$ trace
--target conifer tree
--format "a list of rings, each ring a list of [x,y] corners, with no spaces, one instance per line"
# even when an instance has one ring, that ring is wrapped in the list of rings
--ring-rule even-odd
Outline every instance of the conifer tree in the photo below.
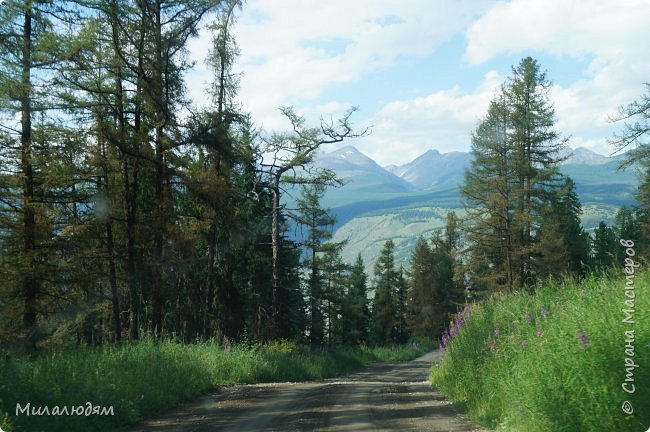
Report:
[[[580,202],[575,191],[575,184],[571,178],[566,177],[562,188],[553,191],[549,205],[544,211],[544,215],[539,232],[536,236],[537,240],[535,270],[539,277],[563,273],[584,277],[590,265],[590,236],[583,228],[579,217],[582,211]]]
[[[344,309],[343,315],[344,319],[345,331],[343,332],[344,340],[348,345],[355,345],[361,343],[367,342],[368,338],[369,314],[367,291],[367,277],[364,264],[360,254],[359,254],[348,276],[348,291],[343,305]]]
[[[593,256],[593,264],[595,268],[600,269],[611,267],[618,261],[617,258],[619,255],[618,251],[619,247],[614,228],[609,226],[602,220],[594,231],[594,238],[592,242]]]
[[[516,158],[514,147],[508,138],[509,126],[509,116],[505,99],[501,96],[492,101],[485,118],[479,125],[472,136],[472,150],[473,160],[471,166],[465,173],[465,180],[460,190],[467,211],[465,231],[472,248],[475,252],[472,261],[472,270],[477,280],[486,284],[504,288],[509,291],[515,286],[516,268],[515,260],[520,248],[517,242],[518,236],[514,221],[518,197],[518,181],[515,170]],[[479,250],[485,251],[480,255]]]
[[[347,280],[346,276],[349,266],[343,262],[341,255],[341,251],[344,244],[331,242],[324,245],[324,253],[320,260],[322,267],[324,287],[323,294],[324,305],[323,309],[326,320],[326,329],[327,343],[330,348],[343,342],[343,333],[348,330],[343,328],[343,320],[345,293]]]
[[[65,160],[78,160],[79,149],[73,150],[70,130],[61,120],[60,111],[63,107],[54,80],[57,68],[67,55],[68,42],[61,29],[67,27],[69,15],[63,5],[41,0],[8,1],[0,6],[0,103],[0,240],[3,252],[8,254],[2,270],[6,276],[0,284],[8,293],[7,298],[21,298],[21,311],[21,325],[28,338],[28,345],[33,346],[38,315],[49,308],[40,302],[55,302],[52,289],[59,284],[62,273],[51,274],[62,255],[57,255],[56,244],[68,242],[60,230],[79,215],[71,185],[75,183],[76,163],[66,167]],[[67,209],[73,210],[68,218]]]
[[[433,254],[428,242],[424,238],[420,236],[417,241],[410,259],[409,277],[408,310],[407,325],[412,336],[419,337],[432,337],[441,330],[437,327],[441,310],[436,307],[435,300],[438,294],[435,290],[435,277],[433,265]]]
[[[358,133],[353,130],[350,119],[356,108],[349,109],[336,123],[322,121],[320,127],[307,127],[305,118],[299,115],[290,107],[280,107],[281,112],[291,123],[292,131],[285,133],[274,133],[265,140],[260,157],[260,185],[267,185],[273,197],[271,246],[272,252],[272,273],[271,296],[272,300],[271,313],[271,334],[277,333],[279,314],[278,294],[282,288],[280,258],[281,235],[280,230],[280,218],[282,210],[281,197],[285,185],[321,184],[330,186],[342,184],[333,171],[313,167],[313,161],[317,151],[322,145],[340,142],[347,138],[364,136],[366,131]]]
[[[293,215],[293,219],[299,224],[307,228],[307,233],[304,242],[307,254],[304,264],[308,271],[307,287],[310,309],[310,323],[309,328],[311,345],[320,346],[324,340],[324,330],[323,301],[327,282],[323,273],[323,260],[318,256],[326,251],[326,242],[332,237],[331,228],[336,219],[330,215],[327,209],[322,208],[321,200],[325,192],[325,185],[316,183],[302,186],[302,197],[297,201],[298,213]]]
[[[387,240],[385,243],[375,264],[374,271],[374,291],[375,293],[372,306],[372,336],[373,342],[377,345],[389,345],[396,342],[396,327],[397,305],[396,292],[399,280],[399,272],[396,270],[394,253],[395,247],[393,240]]]
[[[550,85],[536,60],[526,57],[514,68],[512,75],[492,102],[485,119],[480,123],[472,138],[472,152],[474,159],[461,190],[468,216],[468,223],[465,228],[469,239],[480,254],[475,256],[489,262],[474,260],[474,270],[484,283],[509,290],[516,287],[529,286],[534,281],[533,255],[535,248],[535,233],[540,231],[543,211],[549,206],[552,191],[558,188],[560,179],[558,165],[562,158],[560,154],[566,143],[554,129],[555,120],[553,108],[548,98]]]

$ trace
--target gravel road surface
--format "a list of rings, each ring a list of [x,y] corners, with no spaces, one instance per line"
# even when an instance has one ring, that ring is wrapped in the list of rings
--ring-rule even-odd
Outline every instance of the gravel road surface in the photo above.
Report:
[[[129,428],[122,429],[123,432],[169,432],[173,431],[194,432],[223,431],[234,432],[281,431],[401,431],[478,432],[484,430],[468,421],[451,402],[427,382],[430,367],[440,356],[440,352],[436,351],[410,362],[381,362],[370,365],[358,372],[342,377],[313,382],[295,383],[278,383],[226,386],[180,406],[168,412]]]

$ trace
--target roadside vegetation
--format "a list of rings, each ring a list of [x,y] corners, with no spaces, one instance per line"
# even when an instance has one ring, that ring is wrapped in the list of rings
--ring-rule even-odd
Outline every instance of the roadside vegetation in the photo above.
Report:
[[[635,308],[626,307],[626,279],[613,274],[592,276],[582,282],[561,281],[541,283],[533,293],[496,294],[482,304],[468,307],[456,316],[448,333],[443,336],[446,342],[442,362],[431,370],[431,382],[455,401],[466,405],[470,416],[484,425],[502,431],[522,432],[593,431],[645,431],[650,423],[650,292],[649,271],[644,271],[635,275]],[[627,377],[637,390],[630,395],[621,388]],[[626,331],[634,331],[633,349],[626,350]],[[621,408],[624,401],[630,402],[635,414],[627,416]],[[627,316],[621,309],[634,309],[632,317],[634,324],[622,322]],[[626,360],[640,366],[626,370]]]
[[[31,430],[68,431],[75,430],[102,431],[146,417],[219,386],[237,383],[314,380],[346,374],[374,361],[413,359],[435,347],[429,343],[414,344],[391,348],[343,348],[332,351],[315,351],[284,341],[263,345],[233,345],[230,351],[216,343],[183,344],[172,342],[142,341],[136,344],[81,349],[47,355],[31,361],[5,359],[0,372],[0,425],[5,432]],[[30,416],[25,413],[15,416],[16,404],[20,404],[22,410],[28,402],[33,410],[48,406],[51,412],[56,405],[61,409],[82,406],[86,408],[88,401],[93,405],[107,408],[113,406],[113,416],[90,415]]]

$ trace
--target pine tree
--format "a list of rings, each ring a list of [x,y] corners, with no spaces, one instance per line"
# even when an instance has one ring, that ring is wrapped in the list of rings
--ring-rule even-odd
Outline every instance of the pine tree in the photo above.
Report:
[[[464,296],[462,290],[458,290],[454,278],[454,261],[452,256],[447,249],[447,240],[442,237],[439,231],[436,234],[431,241],[432,262],[434,290],[435,294],[434,299],[434,308],[436,311],[436,327],[441,330],[449,321],[450,314],[455,313],[464,302]],[[440,335],[437,331],[431,337],[436,338]]]
[[[638,252],[643,252],[646,248],[646,241],[643,235],[643,218],[644,214],[642,209],[624,206],[619,209],[615,217],[615,229],[618,239],[632,240],[635,244],[635,250]],[[620,251],[617,256],[621,257]]]

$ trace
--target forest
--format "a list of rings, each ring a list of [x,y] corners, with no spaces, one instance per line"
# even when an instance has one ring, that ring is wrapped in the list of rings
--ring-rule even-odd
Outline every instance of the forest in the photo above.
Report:
[[[620,110],[621,135],[611,138],[612,147],[627,152],[624,164],[646,167],[634,208],[621,208],[612,227],[602,222],[591,237],[580,224],[581,205],[572,180],[558,171],[568,138],[557,132],[549,81],[539,62],[528,56],[515,65],[471,136],[473,161],[461,189],[466,215],[447,214],[447,227],[430,239],[418,239],[408,269],[395,265],[392,241],[387,240],[371,275],[366,275],[360,255],[355,263],[343,263],[340,252],[343,244],[330,241],[335,219],[320,202],[327,188],[343,184],[335,172],[312,164],[321,146],[364,137],[369,129],[353,125],[354,106],[337,119],[311,125],[292,107],[280,107],[290,130],[267,132],[256,126],[237,100],[238,76],[232,69],[240,52],[231,28],[243,3],[238,0],[75,1],[7,0],[0,9],[0,320],[0,347],[16,354],[151,338],[184,342],[201,341],[263,343],[284,339],[318,348],[342,346],[403,344],[411,339],[440,340],[454,312],[493,293],[532,290],[539,281],[567,276],[579,280],[622,259],[618,239],[634,239],[639,257],[647,257],[650,195],[646,139],[650,93]],[[206,61],[213,75],[208,108],[197,109],[187,97],[185,75],[194,66],[188,59],[188,44],[208,16],[212,46]],[[289,225],[302,227],[300,240],[289,236]],[[299,195],[290,209],[286,196]]]

